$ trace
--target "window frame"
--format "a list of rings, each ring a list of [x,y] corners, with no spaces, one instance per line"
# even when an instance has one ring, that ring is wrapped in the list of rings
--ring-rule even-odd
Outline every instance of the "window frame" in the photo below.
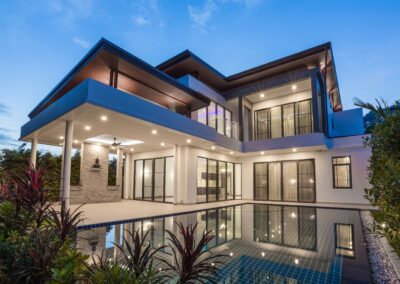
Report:
[[[355,257],[355,241],[354,230],[354,226],[353,224],[343,223],[334,223],[334,234],[335,250],[335,254],[343,257],[348,258],[354,259]],[[347,226],[351,228],[351,235],[352,249],[347,248],[338,246],[338,234],[337,236],[338,230],[338,226]],[[349,251],[353,252],[353,255],[348,255],[337,253],[337,249],[343,250],[345,251]]]
[[[352,177],[352,160],[350,155],[346,155],[342,156],[332,156],[332,178],[333,188],[336,189],[351,189],[353,188]],[[348,171],[349,177],[349,186],[345,187],[341,186],[336,186],[336,182],[335,168],[338,166],[349,166],[349,173]],[[334,164],[334,160],[339,158],[349,158],[350,162],[348,163]]]

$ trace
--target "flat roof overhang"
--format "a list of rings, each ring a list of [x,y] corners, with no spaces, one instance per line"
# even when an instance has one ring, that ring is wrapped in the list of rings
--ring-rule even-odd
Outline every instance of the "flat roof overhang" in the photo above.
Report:
[[[311,48],[267,63],[229,76],[225,76],[193,53],[187,50],[156,66],[160,70],[176,78],[189,74],[204,82],[221,93],[225,96],[235,91],[235,89],[257,82],[257,81],[275,77],[289,72],[306,70],[314,68],[320,68],[325,82],[326,80],[327,90],[335,99],[335,103],[334,107],[335,111],[342,109],[340,94],[333,55],[331,43],[328,42]]]
[[[87,79],[52,104],[34,117],[21,128],[21,141],[28,141],[33,138],[37,138],[39,144],[53,145],[58,146],[63,140],[59,138],[65,134],[65,121],[70,120],[74,122],[73,139],[82,142],[90,138],[105,134],[116,137],[123,137],[128,139],[144,141],[145,143],[132,146],[139,152],[160,149],[170,146],[187,144],[186,139],[192,139],[191,145],[201,148],[210,149],[213,144],[219,146],[227,152],[231,151],[240,152],[242,145],[240,141],[220,135],[212,128],[136,96],[124,92],[91,79]],[[105,123],[100,120],[101,115],[106,115],[108,119]],[[152,128],[158,131],[156,136],[151,133]],[[91,127],[89,131],[84,129],[87,125]],[[160,146],[161,141],[165,143],[164,147]]]
[[[35,107],[29,115],[30,119],[48,107],[86,79],[91,78],[108,85],[112,82],[111,74],[113,70],[121,75],[119,82],[122,86],[122,88],[129,89],[137,94],[164,106],[168,106],[172,104],[183,105],[188,105],[191,110],[196,110],[204,107],[208,105],[210,101],[207,97],[187,87],[168,75],[126,51],[113,44],[105,39],[101,39],[84,57],[39,104]],[[131,78],[134,82],[128,82],[126,78]]]

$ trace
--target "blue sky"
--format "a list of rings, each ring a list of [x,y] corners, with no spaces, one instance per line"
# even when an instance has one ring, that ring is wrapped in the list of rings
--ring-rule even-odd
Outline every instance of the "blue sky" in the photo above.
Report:
[[[49,0],[5,0],[0,2],[0,116],[0,148],[18,145],[19,129],[28,119],[27,114],[43,98],[102,36],[108,39],[153,65],[157,64],[185,49],[191,50],[226,76],[311,47],[328,41],[332,41],[344,109],[352,108],[352,98],[356,96],[368,101],[381,96],[390,103],[399,98],[397,86],[400,72],[400,1],[310,1],[256,0],[207,0],[189,1],[179,0],[117,1],[71,0],[67,1]]]

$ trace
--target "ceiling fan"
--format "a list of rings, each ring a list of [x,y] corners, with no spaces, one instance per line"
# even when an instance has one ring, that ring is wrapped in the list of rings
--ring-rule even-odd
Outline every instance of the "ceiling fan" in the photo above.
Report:
[[[114,136],[114,142],[112,144],[113,147],[117,147],[121,145],[122,143],[121,142],[119,143],[116,142],[116,138]]]

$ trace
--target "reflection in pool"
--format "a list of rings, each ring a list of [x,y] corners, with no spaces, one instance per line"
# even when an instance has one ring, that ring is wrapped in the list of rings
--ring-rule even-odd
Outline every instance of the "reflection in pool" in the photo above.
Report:
[[[127,237],[125,230],[132,231],[139,229],[142,235],[150,230],[148,237],[151,246],[156,247],[168,244],[167,235],[164,230],[169,230],[175,233],[178,231],[175,222],[179,221],[186,225],[198,222],[197,232],[198,238],[206,230],[212,230],[216,237],[209,246],[212,251],[225,253],[231,257],[221,267],[222,283],[370,283],[370,274],[358,210],[325,209],[321,208],[256,204],[246,204],[183,214],[125,222],[118,224],[109,224],[81,227],[78,233],[78,247],[87,254],[95,253],[100,254],[104,249],[108,258],[116,257],[119,252],[114,243],[122,244],[123,236]],[[170,258],[170,250],[166,247],[160,254],[165,258]]]

